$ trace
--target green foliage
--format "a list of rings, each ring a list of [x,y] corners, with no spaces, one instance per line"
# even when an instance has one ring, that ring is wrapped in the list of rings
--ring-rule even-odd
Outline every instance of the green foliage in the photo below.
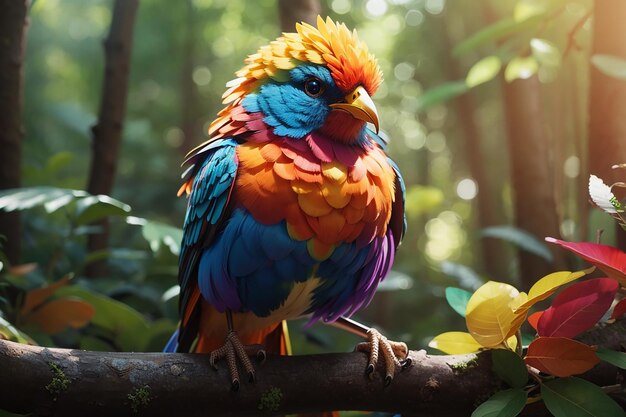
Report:
[[[180,243],[182,240],[183,233],[182,229],[176,228],[166,224],[162,223],[134,217],[129,217],[126,221],[130,224],[136,224],[142,226],[142,235],[148,242],[152,251],[156,253],[161,247],[161,245],[165,245],[173,255],[179,255],[180,251]]]
[[[596,351],[596,355],[602,360],[613,365],[622,369],[626,369],[626,353],[607,349],[600,346]]]
[[[496,349],[492,351],[492,368],[495,373],[512,388],[516,388],[520,389],[524,387],[528,380],[528,372],[525,364],[521,357],[512,351],[505,349]]]
[[[499,40],[506,37],[531,30],[536,29],[545,17],[545,14],[537,14],[521,20],[510,18],[500,20],[482,29],[465,39],[454,47],[453,52],[454,55],[463,55],[479,47]]]
[[[576,377],[569,377],[567,378],[560,378],[545,382],[541,386],[541,393],[547,408],[555,417],[581,417],[585,416],[606,417],[616,417],[625,416],[626,412],[599,387],[590,382],[581,379]]]
[[[523,389],[516,388],[506,390],[497,392],[497,393],[490,397],[487,401],[483,403],[472,413],[471,417],[515,417],[521,412],[525,405],[527,394]]]
[[[449,261],[445,261],[440,264],[441,272],[451,277],[455,278],[462,287],[474,290],[478,289],[485,281],[478,274],[478,273],[468,266]]]
[[[503,226],[494,226],[486,228],[481,231],[481,236],[484,238],[498,238],[513,244],[519,248],[545,259],[548,263],[552,261],[553,257],[547,246],[533,235],[523,230],[512,226],[505,225]]]
[[[439,105],[458,96],[467,92],[468,90],[468,86],[465,81],[454,81],[452,82],[448,82],[428,90],[419,97],[419,110],[423,111],[434,106]]]
[[[472,293],[468,291],[457,288],[451,287],[445,288],[445,293],[446,299],[448,303],[457,313],[463,317],[465,317],[465,313],[467,305],[467,303],[471,297]]]

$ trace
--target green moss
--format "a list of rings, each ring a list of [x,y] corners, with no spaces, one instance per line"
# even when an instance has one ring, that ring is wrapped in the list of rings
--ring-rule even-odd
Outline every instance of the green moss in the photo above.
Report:
[[[55,363],[49,362],[48,364],[53,375],[51,382],[45,386],[46,390],[52,394],[55,401],[59,395],[67,390],[71,382],[69,378],[65,374],[61,367]]]
[[[279,410],[281,401],[283,396],[282,392],[279,388],[271,387],[261,395],[258,406],[258,410],[265,410],[275,412]]]
[[[464,371],[475,367],[478,365],[477,358],[478,357],[474,357],[466,362],[462,362],[448,363],[448,366],[452,369],[456,371]]]
[[[135,389],[134,393],[128,394],[128,398],[130,401],[130,406],[134,414],[138,413],[139,409],[148,405],[151,399],[150,395],[151,391],[149,386],[145,385],[144,387]]]

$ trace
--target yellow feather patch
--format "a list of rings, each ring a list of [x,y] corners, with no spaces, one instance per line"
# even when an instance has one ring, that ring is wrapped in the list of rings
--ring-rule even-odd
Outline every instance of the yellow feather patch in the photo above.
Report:
[[[347,178],[347,168],[342,164],[336,161],[332,161],[328,163],[322,163],[321,167],[323,175],[328,178],[333,180],[339,183],[343,183]]]

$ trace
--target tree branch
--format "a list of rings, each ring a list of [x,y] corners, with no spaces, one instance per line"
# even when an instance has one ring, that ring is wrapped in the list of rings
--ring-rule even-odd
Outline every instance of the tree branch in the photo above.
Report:
[[[501,382],[491,373],[490,351],[474,355],[432,356],[411,352],[414,365],[397,375],[390,387],[384,387],[382,368],[375,372],[372,381],[364,375],[367,359],[363,353],[347,353],[301,356],[269,356],[263,364],[257,364],[257,382],[244,383],[238,392],[231,392],[227,368],[220,364],[216,371],[209,366],[208,355],[196,354],[133,353],[109,353],[38,347],[0,341],[0,366],[3,376],[0,380],[0,407],[14,412],[70,416],[148,415],[153,416],[205,416],[260,415],[259,407],[263,408],[263,415],[268,415],[335,410],[375,410],[422,416],[452,416],[467,415],[480,403],[501,387]],[[585,340],[618,349],[626,331],[623,321],[586,334]],[[621,384],[625,380],[626,371],[602,363],[583,377],[603,386]],[[524,415],[543,415],[544,410],[527,410]]]

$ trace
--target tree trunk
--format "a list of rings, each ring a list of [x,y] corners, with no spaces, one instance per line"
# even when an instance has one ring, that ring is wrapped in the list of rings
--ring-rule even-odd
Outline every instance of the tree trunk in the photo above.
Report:
[[[613,164],[626,163],[626,83],[622,80],[605,75],[592,65],[590,71],[589,126],[589,139],[588,144],[589,158],[589,173],[596,175],[604,180],[608,185],[625,179],[624,170],[614,170],[610,168]],[[626,43],[619,34],[623,33],[623,24],[626,19],[626,2],[619,0],[595,0],[595,8],[592,50],[591,54],[607,54],[626,59]],[[616,225],[617,246],[621,249],[626,251],[626,234]],[[625,194],[623,189],[615,188],[614,192],[618,198],[623,198]]]
[[[316,22],[317,16],[321,14],[321,7],[320,0],[279,0],[279,10],[281,29],[284,32],[295,32],[295,23],[305,22],[315,26]]]
[[[269,416],[330,410],[357,410],[382,411],[415,416],[468,416],[476,406],[498,390],[507,387],[493,374],[490,350],[477,354],[446,356],[430,356],[420,352],[409,352],[414,365],[398,373],[390,385],[385,387],[383,365],[379,366],[370,379],[365,376],[368,357],[359,352],[300,356],[269,356],[263,364],[256,364],[257,380],[253,383],[244,382],[238,392],[231,391],[227,366],[221,361],[214,370],[205,354],[139,353],[112,353],[36,347],[0,340],[0,368],[3,372],[0,382],[0,409],[21,413],[33,413],[37,415],[88,416],[92,417],[133,415],[166,416]],[[580,337],[583,342],[618,350],[626,332],[624,320],[595,329]],[[623,383],[626,371],[602,362],[581,377],[602,387]],[[549,415],[540,402],[523,410],[521,416]]]
[[[489,159],[485,157],[485,151],[479,128],[476,122],[476,110],[475,89],[457,97],[454,102],[457,115],[465,142],[459,147],[463,150],[460,154],[467,159],[470,176],[478,184],[478,193],[472,204],[478,229],[506,224],[501,194],[496,191],[498,184],[497,179],[489,176],[485,161]],[[498,240],[493,238],[483,237],[480,241],[480,254],[481,266],[491,279],[502,279],[510,274],[510,264],[511,254],[506,246]],[[465,73],[458,59],[454,58],[451,53],[454,44],[446,24],[448,16],[451,12],[449,6],[437,19],[439,30],[444,41],[444,47],[447,52],[445,61],[448,78],[452,80],[464,79]]]
[[[110,195],[113,189],[126,107],[133,30],[136,13],[138,6],[138,0],[116,0],[115,2],[109,35],[104,44],[105,54],[105,69],[98,122],[93,128],[92,156],[87,189],[91,194],[103,194]],[[88,246],[90,252],[105,250],[108,244],[109,225],[107,220],[97,223],[102,229],[100,233],[90,235]],[[107,265],[105,261],[98,261],[88,265],[85,272],[89,277],[107,275]]]
[[[198,126],[196,114],[197,110],[197,92],[193,77],[195,49],[195,13],[192,0],[185,0],[184,37],[182,51],[181,80],[181,127],[183,134],[183,142],[179,149],[181,150],[183,156],[194,147],[201,133]]]
[[[554,172],[552,168],[553,157],[551,149],[552,143],[548,135],[543,117],[544,113],[542,102],[540,82],[536,75],[526,80],[516,80],[510,83],[503,82],[503,89],[511,169],[515,224],[519,228],[532,234],[540,240],[547,236],[560,237],[560,231],[557,205],[554,189]],[[565,268],[564,253],[554,248],[550,248],[555,260],[550,263],[539,257],[523,250],[519,250],[519,260],[522,285],[526,290],[537,280],[552,271]]]
[[[0,49],[0,190],[21,187],[21,142],[24,134],[22,123],[23,101],[23,66],[28,20],[27,16],[30,0],[0,0],[0,41],[3,45]],[[21,230],[19,212],[8,213],[0,211],[0,246],[12,264],[20,263],[21,251]]]

